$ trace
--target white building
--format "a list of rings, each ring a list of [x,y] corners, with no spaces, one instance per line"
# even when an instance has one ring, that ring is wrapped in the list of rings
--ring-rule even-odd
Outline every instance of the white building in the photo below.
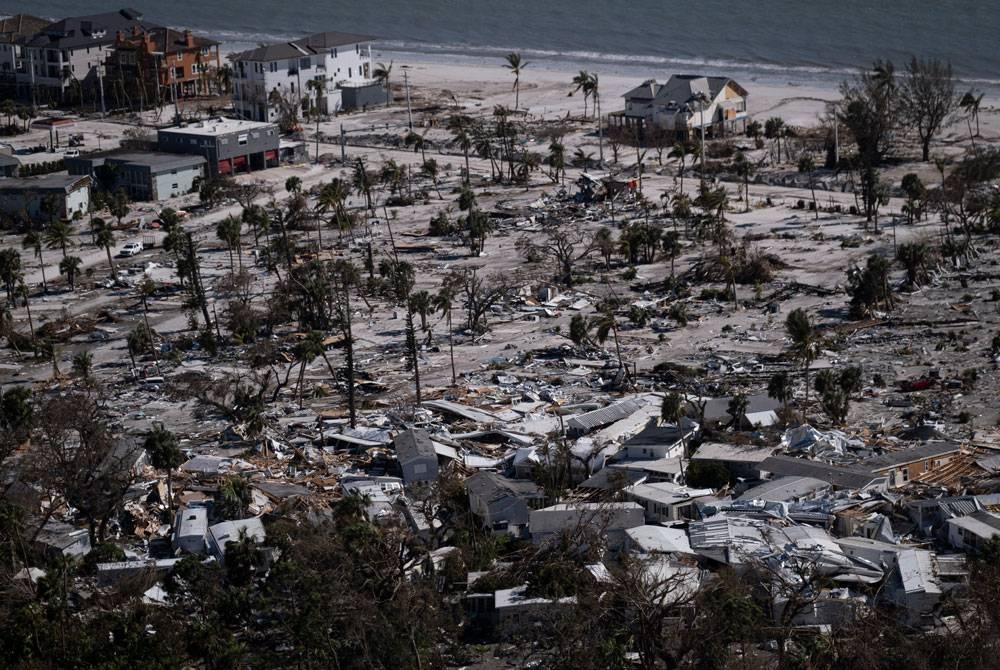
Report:
[[[236,114],[250,120],[276,122],[282,118],[282,105],[297,109],[301,117],[314,106],[321,114],[328,115],[344,110],[386,104],[386,91],[374,80],[371,50],[372,37],[325,31],[295,41],[262,46],[233,56],[233,101]],[[319,91],[309,87],[309,81],[318,81],[321,87]]]

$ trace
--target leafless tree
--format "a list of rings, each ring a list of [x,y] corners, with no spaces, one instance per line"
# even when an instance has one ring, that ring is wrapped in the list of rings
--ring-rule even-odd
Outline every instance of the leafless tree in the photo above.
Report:
[[[913,56],[906,68],[906,76],[902,78],[900,89],[900,112],[903,122],[915,131],[920,139],[923,162],[929,161],[930,144],[933,139],[950,120],[957,109],[960,99],[956,92],[950,64],[934,59],[923,60]]]

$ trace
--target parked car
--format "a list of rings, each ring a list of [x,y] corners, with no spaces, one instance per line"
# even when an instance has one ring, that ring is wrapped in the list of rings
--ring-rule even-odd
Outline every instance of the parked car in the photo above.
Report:
[[[143,251],[143,246],[142,242],[129,242],[124,245],[120,253],[121,256],[126,257],[130,257],[138,254]]]
[[[81,152],[77,149],[69,149],[64,152],[64,157],[69,158],[79,157]]]

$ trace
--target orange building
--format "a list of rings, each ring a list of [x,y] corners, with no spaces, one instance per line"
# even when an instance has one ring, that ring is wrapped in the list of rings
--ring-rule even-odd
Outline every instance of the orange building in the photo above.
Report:
[[[117,77],[119,86],[137,91],[149,100],[172,101],[174,97],[185,98],[217,94],[220,88],[217,76],[220,66],[218,42],[192,34],[189,30],[179,31],[168,28],[157,27],[144,30],[137,27],[129,34],[118,33],[114,51],[109,60],[109,72],[113,86]]]

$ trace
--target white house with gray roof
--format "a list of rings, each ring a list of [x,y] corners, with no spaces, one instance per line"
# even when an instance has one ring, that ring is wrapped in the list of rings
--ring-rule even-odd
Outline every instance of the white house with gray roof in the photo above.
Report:
[[[300,118],[315,106],[321,114],[331,115],[343,110],[381,105],[386,103],[386,91],[374,80],[371,47],[372,37],[338,32],[321,32],[293,41],[269,44],[231,56],[233,64],[233,101],[236,114],[248,120],[276,122],[282,118],[282,103],[298,109]],[[320,83],[319,91],[309,87],[310,80]]]
[[[672,75],[668,81],[662,84],[653,79],[648,80],[624,94],[626,109],[608,115],[611,124],[626,128],[637,127],[644,131],[655,128],[666,132],[681,140],[689,139],[703,127],[707,136],[716,137],[736,134],[745,130],[748,118],[747,107],[748,91],[729,77],[683,74]]]

